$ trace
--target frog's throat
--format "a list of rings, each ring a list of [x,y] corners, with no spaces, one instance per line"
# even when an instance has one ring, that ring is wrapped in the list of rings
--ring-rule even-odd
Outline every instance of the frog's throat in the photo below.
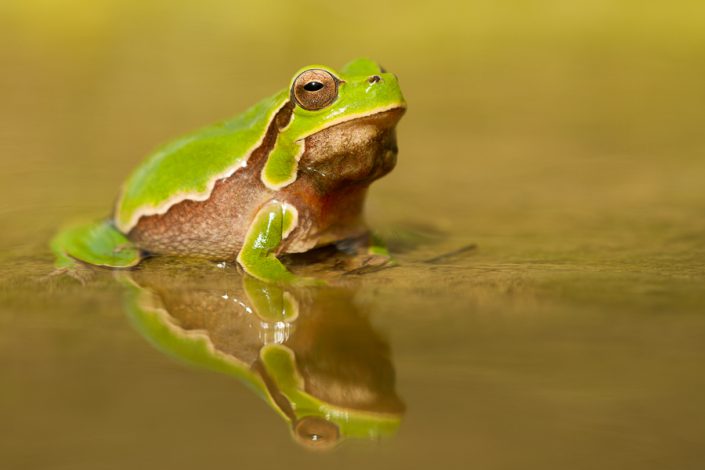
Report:
[[[293,140],[278,139],[274,147],[269,154],[260,176],[264,185],[271,190],[279,190],[287,186],[296,180],[298,169],[298,163],[306,151],[305,141],[310,136],[338,125],[384,113],[396,110],[406,110],[406,104],[401,102],[359,113],[344,116],[327,122],[319,126],[308,129],[300,135],[295,136]],[[281,133],[285,133],[292,125],[296,119],[293,115],[285,128],[281,129]]]
[[[136,226],[141,218],[145,217],[166,214],[174,205],[187,200],[198,201],[204,201],[209,199],[218,181],[228,178],[241,169],[247,167],[250,158],[256,154],[268,155],[273,148],[281,128],[287,126],[292,117],[293,107],[290,99],[285,99],[279,106],[275,107],[267,119],[266,130],[260,139],[252,145],[242,158],[236,159],[235,163],[209,179],[203,191],[194,191],[180,192],[157,204],[146,204],[135,209],[126,222],[122,217],[122,195],[118,199],[118,203],[115,209],[114,216],[115,225],[122,232],[126,234]],[[121,190],[124,194],[125,189]]]

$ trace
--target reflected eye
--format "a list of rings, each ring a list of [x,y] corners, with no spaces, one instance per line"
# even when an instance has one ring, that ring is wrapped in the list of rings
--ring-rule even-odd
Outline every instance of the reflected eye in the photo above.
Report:
[[[295,80],[291,91],[292,97],[298,105],[307,110],[319,110],[325,108],[335,101],[338,95],[338,88],[339,80],[330,73],[321,69],[313,69],[302,72]]]
[[[312,416],[307,416],[298,421],[294,427],[294,436],[299,443],[309,448],[322,450],[331,448],[337,444],[340,440],[340,432],[337,426],[333,423],[318,417]]]

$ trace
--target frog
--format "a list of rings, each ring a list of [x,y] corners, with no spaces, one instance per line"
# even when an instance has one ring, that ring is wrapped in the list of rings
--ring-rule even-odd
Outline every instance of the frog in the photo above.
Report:
[[[248,274],[263,281],[285,283],[305,282],[282,262],[282,255],[307,252],[321,246],[338,245],[354,253],[389,259],[387,250],[371,233],[362,215],[369,184],[389,173],[396,165],[398,152],[396,127],[407,108],[397,77],[369,58],[358,58],[338,70],[324,65],[311,65],[297,70],[287,87],[257,103],[238,116],[187,134],[158,148],[135,169],[122,186],[111,216],[104,220],[83,222],[65,227],[50,241],[57,271],[71,273],[85,265],[115,269],[130,269],[149,256],[186,256],[236,263]]]

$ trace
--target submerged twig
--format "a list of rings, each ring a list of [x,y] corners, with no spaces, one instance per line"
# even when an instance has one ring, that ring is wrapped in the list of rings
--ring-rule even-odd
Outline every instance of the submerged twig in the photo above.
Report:
[[[465,253],[473,251],[477,248],[477,244],[469,244],[456,249],[436,256],[422,261],[428,264],[435,264]]]

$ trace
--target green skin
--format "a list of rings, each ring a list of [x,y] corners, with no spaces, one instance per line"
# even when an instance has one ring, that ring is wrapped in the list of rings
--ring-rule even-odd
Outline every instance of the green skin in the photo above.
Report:
[[[237,358],[216,349],[207,335],[200,332],[184,330],[171,320],[160,301],[150,290],[141,287],[133,281],[128,273],[118,273],[118,280],[127,288],[126,310],[132,324],[150,343],[163,352],[191,365],[232,376],[244,383],[258,395],[289,424],[293,433],[296,424],[305,418],[315,418],[329,422],[338,428],[341,438],[365,438],[369,439],[390,436],[396,433],[401,423],[401,414],[364,411],[341,407],[321,400],[306,391],[304,381],[297,369],[295,354],[287,346],[280,344],[269,344],[262,347],[259,354],[262,367],[269,380],[269,385],[261,372],[252,368]],[[296,300],[291,294],[270,283],[263,283],[252,278],[243,277],[243,286],[254,312],[264,321],[277,321],[294,322],[299,314]],[[288,401],[286,410],[274,399],[273,392]]]
[[[202,201],[207,200],[217,180],[230,176],[246,165],[250,154],[262,143],[268,127],[275,115],[289,100],[291,86],[298,75],[308,69],[325,69],[341,80],[335,101],[323,109],[312,111],[296,105],[289,123],[278,135],[261,174],[261,179],[267,188],[277,191],[296,181],[299,160],[305,138],[338,123],[406,106],[395,75],[383,71],[376,63],[367,59],[356,59],[338,72],[326,66],[316,65],[303,68],[294,75],[289,87],[255,105],[239,116],[180,138],[160,148],[135,170],[124,185],[112,220],[69,227],[57,235],[51,243],[58,268],[69,271],[78,267],[76,261],[111,268],[128,268],[139,263],[143,255],[139,248],[131,243],[127,235],[141,217],[165,213],[173,205],[186,200]],[[248,273],[262,280],[287,283],[299,280],[274,255],[277,248],[297,223],[296,209],[274,199],[263,206],[251,222],[244,243],[237,260]],[[369,254],[386,255],[386,250],[381,246],[369,246]],[[367,80],[372,74],[381,77],[381,84],[374,86]]]

